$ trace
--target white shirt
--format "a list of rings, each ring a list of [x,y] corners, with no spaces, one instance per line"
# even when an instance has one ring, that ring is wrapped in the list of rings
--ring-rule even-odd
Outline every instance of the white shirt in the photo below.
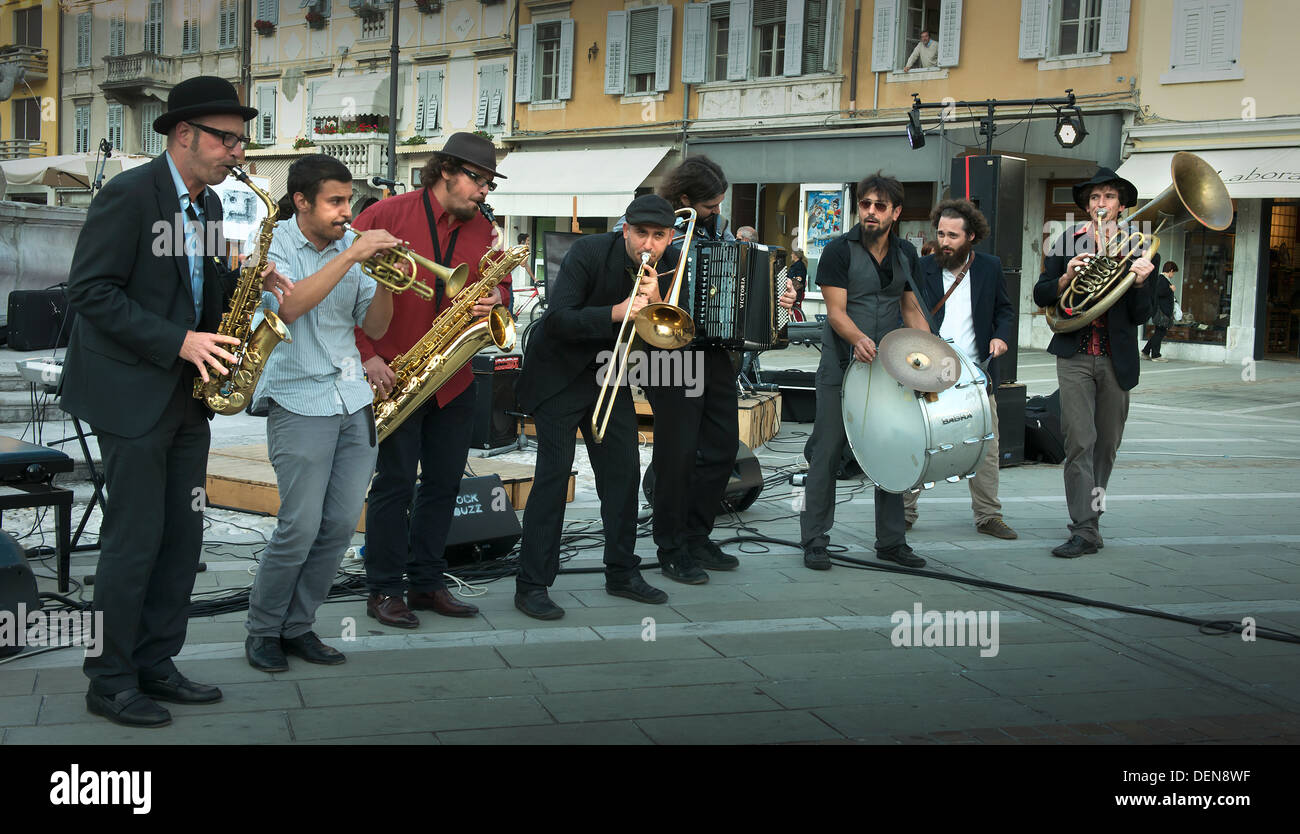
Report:
[[[973,363],[979,363],[979,356],[973,322],[971,287],[971,277],[968,273],[956,290],[950,295],[942,310],[944,318],[940,328],[940,338],[951,339],[955,347],[959,350]],[[955,274],[945,269],[942,276],[945,294],[951,288],[956,278]]]
[[[937,66],[937,59],[938,45],[936,40],[932,38],[928,44],[924,43],[918,42],[904,67],[910,68],[919,60],[921,68],[931,68]]]

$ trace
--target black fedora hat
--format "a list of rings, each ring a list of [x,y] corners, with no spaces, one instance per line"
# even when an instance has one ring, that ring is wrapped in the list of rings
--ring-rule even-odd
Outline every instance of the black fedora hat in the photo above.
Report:
[[[1072,188],[1074,200],[1077,206],[1086,212],[1088,208],[1088,201],[1093,187],[1105,184],[1113,184],[1120,193],[1120,201],[1125,208],[1133,208],[1137,202],[1138,196],[1136,187],[1129,181],[1120,177],[1114,170],[1101,166],[1090,180],[1075,184]]]
[[[449,137],[440,153],[475,165],[489,172],[495,177],[501,179],[507,178],[496,170],[496,160],[495,147],[490,140],[472,133],[458,132]]]
[[[234,86],[227,80],[214,76],[197,76],[180,82],[168,94],[167,111],[153,122],[155,132],[166,135],[173,126],[182,121],[206,115],[221,114],[239,114],[245,122],[258,116],[258,109],[242,105]]]

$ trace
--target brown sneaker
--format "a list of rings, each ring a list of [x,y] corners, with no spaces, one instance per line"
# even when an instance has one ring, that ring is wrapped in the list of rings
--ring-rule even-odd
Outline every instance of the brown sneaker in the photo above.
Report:
[[[1018,534],[1011,528],[1005,522],[1001,517],[995,517],[977,524],[977,531],[981,533],[1002,539],[1009,540],[1013,540],[1018,538]]]

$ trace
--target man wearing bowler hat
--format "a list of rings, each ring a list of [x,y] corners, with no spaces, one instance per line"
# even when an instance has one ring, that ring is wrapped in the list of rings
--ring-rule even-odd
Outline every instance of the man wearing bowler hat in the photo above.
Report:
[[[83,662],[90,684],[86,698],[88,711],[128,726],[161,726],[170,722],[170,713],[156,701],[196,704],[220,701],[220,689],[189,681],[172,662],[185,642],[188,606],[203,540],[203,493],[212,413],[193,394],[194,381],[225,373],[238,339],[215,334],[239,274],[223,266],[224,241],[203,229],[222,220],[221,200],[208,186],[223,182],[232,166],[243,162],[244,126],[258,111],[242,105],[232,84],[220,77],[198,76],[179,83],[169,92],[167,112],[154,121],[154,130],[167,136],[166,151],[151,163],[114,176],[93,201],[76,246],[69,279],[69,301],[76,312],[63,377],[63,409],[90,423],[100,445],[108,494],[101,531],[93,607],[102,615],[101,654]],[[280,298],[292,285],[268,263],[262,287]],[[216,239],[217,252],[203,249]]]
[[[429,610],[448,617],[473,617],[479,609],[456,598],[446,587],[444,552],[473,428],[472,370],[467,364],[379,444],[376,474],[369,491],[366,515],[367,614],[384,625],[410,629],[420,625],[415,610]],[[481,213],[480,206],[497,186],[495,149],[491,141],[470,133],[455,133],[421,170],[421,189],[383,199],[362,212],[353,225],[359,230],[384,229],[406,242],[417,254],[451,268],[464,263],[470,268],[466,286],[479,281],[478,262],[494,243],[495,227]],[[389,363],[412,348],[428,331],[437,315],[452,305],[441,280],[437,280],[435,298],[427,301],[410,292],[395,297],[392,322],[383,338],[372,339],[359,329],[354,332],[366,374],[379,397],[389,397],[395,378]],[[510,307],[510,279],[508,274],[492,292],[476,300],[471,312],[474,318],[486,317],[497,303]]]
[[[1153,304],[1152,285],[1146,281],[1159,263],[1139,256],[1128,266],[1135,276],[1134,284],[1100,316],[1078,330],[1054,334],[1047,350],[1056,357],[1062,425],[1065,436],[1064,482],[1071,522],[1069,539],[1051,552],[1059,558],[1074,558],[1104,548],[1098,521],[1105,508],[1105,492],[1122,437],[1129,406],[1129,393],[1139,378],[1138,327],[1150,317]],[[1034,289],[1034,301],[1041,307],[1053,307],[1093,256],[1118,253],[1120,237],[1126,230],[1118,221],[1123,212],[1137,202],[1136,186],[1103,166],[1090,180],[1073,185],[1074,201],[1091,219],[1068,229],[1048,247],[1043,272]]]

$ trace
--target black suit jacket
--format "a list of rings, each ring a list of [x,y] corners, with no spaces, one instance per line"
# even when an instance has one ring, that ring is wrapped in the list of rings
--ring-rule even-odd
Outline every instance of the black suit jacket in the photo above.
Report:
[[[1150,319],[1153,308],[1154,288],[1159,277],[1160,256],[1156,255],[1151,259],[1156,268],[1141,286],[1134,285],[1104,313],[1109,335],[1112,365],[1121,389],[1127,391],[1136,386],[1139,378],[1138,326]],[[1060,296],[1058,283],[1073,255],[1085,250],[1081,238],[1088,233],[1087,224],[1081,224],[1066,231],[1061,239],[1053,241],[1044,262],[1044,271],[1034,288],[1034,301],[1040,308],[1055,305]],[[1082,331],[1054,334],[1047,351],[1055,356],[1068,357],[1077,355]]]
[[[622,231],[580,237],[570,248],[551,287],[548,309],[537,325],[538,331],[530,339],[516,391],[519,407],[530,413],[541,403],[568,387],[581,374],[591,374],[594,391],[596,384],[595,363],[601,351],[612,349],[621,322],[611,321],[612,308],[628,299],[632,291],[636,266],[627,256]],[[656,267],[660,273],[676,266],[676,259],[670,248]],[[670,277],[660,278],[661,294],[666,290]]]
[[[972,316],[979,362],[984,362],[989,357],[989,342],[995,338],[1001,339],[1010,347],[1015,345],[1017,325],[1014,311],[1007,293],[999,257],[976,251],[967,280],[970,284]],[[921,275],[921,291],[927,312],[944,297],[942,269],[932,254],[920,259]],[[996,362],[992,362],[989,367],[990,384],[996,388],[1000,378]],[[948,307],[946,303],[933,317],[937,328],[942,326]]]
[[[73,325],[63,373],[63,408],[98,429],[127,437],[141,437],[156,424],[189,364],[178,356],[188,330],[216,331],[232,293],[238,273],[219,266],[206,252],[202,321],[196,323],[188,260],[186,254],[177,193],[164,152],[152,162],[114,176],[93,201],[76,246],[69,277],[69,300],[78,314]],[[202,196],[206,221],[215,223],[223,219],[221,200],[207,187]],[[216,240],[224,255],[224,240]]]

